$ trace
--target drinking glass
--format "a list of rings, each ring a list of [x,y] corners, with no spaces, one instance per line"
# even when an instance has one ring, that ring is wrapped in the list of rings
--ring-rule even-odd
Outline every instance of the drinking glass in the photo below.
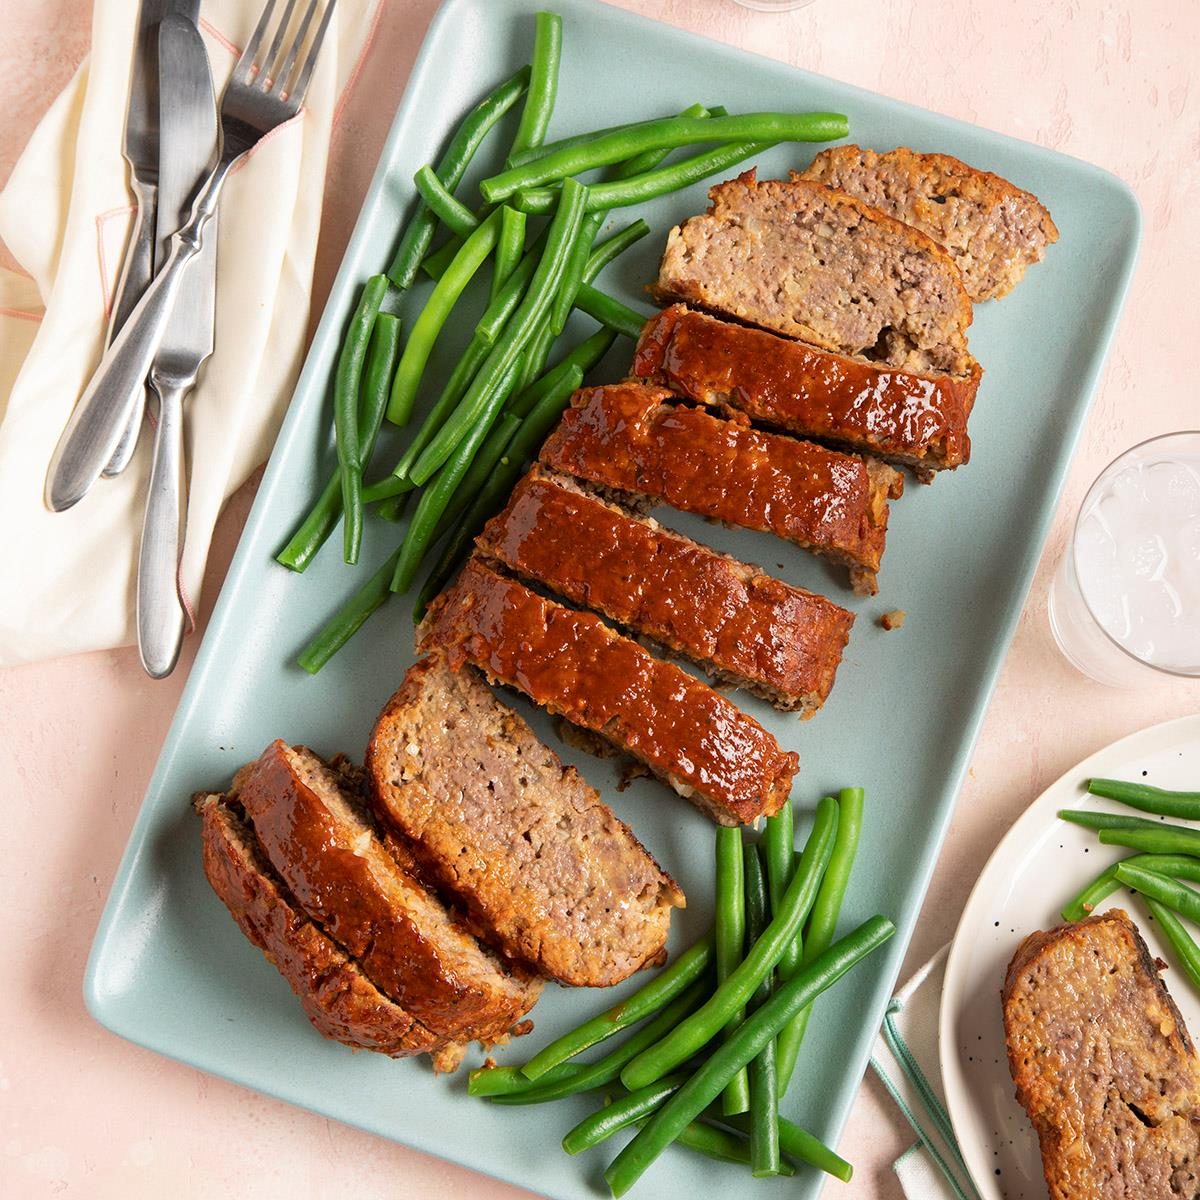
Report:
[[[1158,436],[1130,448],[1106,467],[1091,486],[1080,509],[1069,544],[1051,585],[1048,608],[1051,630],[1062,653],[1077,669],[1099,682],[1116,687],[1134,687],[1162,675],[1200,678],[1200,430]]]
[[[814,0],[735,0],[741,7],[762,12],[781,12],[793,10],[808,6]]]

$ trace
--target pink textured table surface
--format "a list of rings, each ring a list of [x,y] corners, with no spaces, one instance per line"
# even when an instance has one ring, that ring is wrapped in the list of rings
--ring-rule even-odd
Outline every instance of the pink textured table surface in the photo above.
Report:
[[[723,41],[1091,160],[1121,175],[1138,191],[1147,221],[1144,250],[1124,320],[1035,585],[991,706],[909,957],[910,970],[950,937],[969,888],[998,838],[1033,797],[1070,764],[1129,731],[1196,709],[1200,685],[1161,682],[1135,692],[1114,693],[1077,676],[1056,654],[1045,623],[1045,592],[1072,514],[1092,476],[1124,446],[1156,433],[1197,424],[1195,286],[1200,274],[1200,79],[1194,65],[1200,10],[1194,1],[1010,0],[821,0],[804,11],[775,16],[746,12],[727,0],[623,0],[627,7]],[[174,677],[160,684],[144,678],[132,649],[0,672],[0,788],[7,820],[0,897],[6,930],[0,946],[0,1196],[132,1197],[323,1197],[360,1190],[378,1196],[503,1198],[525,1193],[205,1076],[124,1043],[89,1021],[79,983],[100,910],[195,650],[192,636]],[[379,35],[335,140],[318,271],[318,300],[332,278],[435,0],[387,0]],[[0,17],[0,183],[41,114],[88,48],[89,0],[3,0]],[[870,1080],[840,1147],[859,1169],[852,1185],[829,1184],[828,1196],[899,1198],[890,1164],[914,1139]],[[252,483],[231,502],[218,531],[202,616],[205,620],[253,495]]]

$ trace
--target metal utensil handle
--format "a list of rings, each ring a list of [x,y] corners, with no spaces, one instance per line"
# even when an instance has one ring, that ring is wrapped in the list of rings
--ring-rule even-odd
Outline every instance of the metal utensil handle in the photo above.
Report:
[[[233,161],[223,156],[196,196],[188,222],[172,236],[169,259],[149,285],[100,364],[80,400],[58,444],[48,472],[46,503],[59,512],[78,502],[97,479],[115,451],[141,393],[168,324],[182,278],[188,264],[201,247],[204,227],[212,216],[222,184]]]
[[[153,382],[159,397],[158,420],[139,554],[136,603],[138,646],[143,667],[152,678],[163,678],[173,670],[180,652],[186,616],[178,591],[178,569],[181,552],[184,509],[182,403],[187,387],[174,379],[164,379],[156,373]]]

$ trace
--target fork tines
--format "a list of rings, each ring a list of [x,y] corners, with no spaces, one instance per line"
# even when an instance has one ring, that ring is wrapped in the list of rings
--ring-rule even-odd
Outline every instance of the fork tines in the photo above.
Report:
[[[258,23],[233,72],[233,80],[244,86],[251,86],[280,100],[289,100],[298,107],[304,96],[323,40],[336,5],[336,0],[324,0],[324,11],[310,40],[307,36],[323,0],[310,0],[290,40],[287,36],[297,5],[297,0],[288,0],[265,55],[258,55],[268,31],[272,26],[277,0],[267,0]],[[307,52],[300,58],[307,39]]]

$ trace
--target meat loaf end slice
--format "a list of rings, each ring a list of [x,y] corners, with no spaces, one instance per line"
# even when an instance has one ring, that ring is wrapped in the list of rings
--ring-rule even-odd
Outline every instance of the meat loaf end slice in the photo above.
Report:
[[[904,146],[882,154],[852,144],[822,150],[801,177],[841,190],[929,235],[947,250],[958,267],[969,295],[976,302],[1004,296],[1022,279],[1028,267],[1042,259],[1048,246],[1058,240],[1059,233],[1047,209],[1034,196],[995,174],[977,169],[947,154],[918,153]]]
[[[966,331],[972,320],[972,306],[954,261],[932,238],[844,193],[804,179],[756,181],[753,170],[710,189],[711,207],[670,232],[654,292],[663,302],[681,301],[843,354],[863,356],[911,371],[935,370],[971,377],[978,368],[967,347]]]
[[[854,619],[853,614],[821,596],[786,583],[602,499],[573,480],[535,465],[515,488],[504,511],[491,520],[475,542],[480,552],[576,604],[587,607],[701,665],[714,677],[762,696],[778,707],[811,716],[828,697]]]
[[[636,758],[721,825],[741,825],[774,813],[785,803],[800,760],[795,753],[783,751],[769,732],[720,694],[671,663],[658,660],[633,641],[613,631],[597,616],[556,604],[472,556],[455,583],[433,602],[417,634],[422,650],[443,652],[453,669],[470,662],[494,681],[517,688],[550,712],[603,737]]]
[[[453,1041],[500,1041],[537,1000],[540,982],[512,969],[481,947],[421,883],[402,868],[377,835],[363,797],[347,788],[345,778],[311,751],[276,741],[235,779],[234,793],[252,824],[266,856],[302,909],[354,958],[377,988],[437,1036]]]
[[[1187,1031],[1134,924],[1123,911],[1116,909],[1025,938],[1010,964],[1002,992],[1010,1068],[1018,1093],[1039,1137],[1045,1174],[1052,1200],[1159,1200],[1200,1195],[1200,1064]]]
[[[766,331],[724,321],[675,304],[650,319],[644,327],[635,354],[633,373],[706,405],[729,405],[765,424],[909,466],[922,480],[931,481],[934,472],[966,464],[971,454],[967,423],[982,373],[967,376],[906,371],[808,346]]]
[[[379,717],[372,735],[366,763],[377,817],[405,837],[431,877],[465,907],[510,956],[526,961],[544,975],[571,986],[610,987],[664,954],[672,907],[684,905],[683,893],[581,776],[538,740],[524,720],[496,698],[483,680],[469,668],[456,672],[432,657],[414,665]]]
[[[299,999],[311,1023],[323,1036],[350,1046],[402,1057],[440,1049],[445,1043],[377,989],[344,950],[302,913],[265,857],[251,828],[220,794],[200,794],[193,801],[202,821],[203,866],[207,879],[246,936],[283,975]]]

